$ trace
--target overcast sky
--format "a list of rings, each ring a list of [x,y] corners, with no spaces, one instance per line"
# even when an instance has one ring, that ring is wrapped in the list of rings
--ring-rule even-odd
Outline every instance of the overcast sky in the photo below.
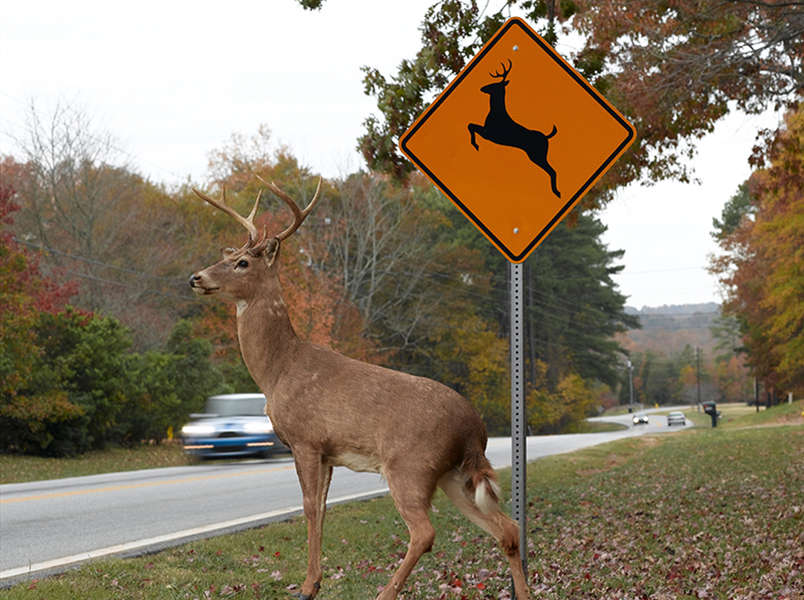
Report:
[[[233,132],[253,135],[261,124],[269,125],[277,141],[286,144],[305,166],[332,178],[359,169],[364,163],[355,149],[365,118],[376,111],[374,100],[363,93],[361,65],[375,67],[390,77],[402,59],[413,57],[420,44],[419,23],[432,0],[327,0],[321,12],[304,11],[294,0],[164,1],[121,4],[105,1],[0,0],[0,153],[14,154],[13,136],[21,134],[26,108],[33,98],[44,114],[59,95],[85,106],[100,125],[118,137],[136,169],[156,182],[203,181],[210,151],[221,147]],[[747,161],[757,128],[775,126],[777,117],[752,118],[736,115],[723,122],[712,135],[701,141],[694,165],[702,186],[670,183],[624,189],[600,216],[610,229],[604,239],[611,249],[625,249],[624,272],[615,279],[632,307],[720,302],[715,280],[706,273],[707,256],[718,249],[710,237],[712,217],[719,217],[724,204],[750,173]],[[558,45],[558,51],[568,55],[573,47]]]

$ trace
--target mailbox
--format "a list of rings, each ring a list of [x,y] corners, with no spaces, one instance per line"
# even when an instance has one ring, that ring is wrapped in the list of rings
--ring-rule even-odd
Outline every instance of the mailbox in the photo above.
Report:
[[[720,415],[720,412],[716,410],[716,403],[713,401],[707,401],[702,403],[703,409],[706,414],[710,415],[712,422],[712,428],[717,427],[717,422]]]

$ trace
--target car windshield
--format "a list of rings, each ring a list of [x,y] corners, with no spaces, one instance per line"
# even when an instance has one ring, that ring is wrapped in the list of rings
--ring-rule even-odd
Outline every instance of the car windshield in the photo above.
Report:
[[[235,416],[265,416],[265,410],[266,400],[264,396],[260,396],[234,397],[211,397],[207,399],[205,407],[205,413],[224,417]]]

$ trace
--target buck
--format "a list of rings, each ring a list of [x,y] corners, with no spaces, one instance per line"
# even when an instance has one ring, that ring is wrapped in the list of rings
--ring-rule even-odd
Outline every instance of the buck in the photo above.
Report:
[[[525,152],[530,160],[545,171],[551,179],[552,192],[560,199],[561,195],[557,187],[555,170],[551,167],[547,160],[549,141],[558,131],[554,124],[551,133],[546,135],[538,131],[528,129],[513,120],[507,112],[505,101],[506,86],[510,83],[507,78],[513,65],[509,59],[509,65],[507,69],[501,64],[503,73],[496,72],[488,75],[501,80],[482,87],[480,91],[489,95],[490,110],[483,125],[469,124],[468,129],[470,133],[472,146],[479,151],[479,146],[476,140],[476,134],[495,144],[517,148]]]
[[[276,236],[261,235],[254,223],[262,192],[258,196],[248,217],[244,217],[228,205],[224,188],[218,201],[196,191],[199,196],[246,227],[249,240],[240,248],[223,248],[223,260],[191,276],[190,286],[199,295],[215,295],[236,304],[238,336],[242,355],[250,373],[268,401],[265,409],[279,438],[291,449],[302,492],[308,535],[308,573],[298,596],[304,600],[316,597],[322,582],[321,546],[328,490],[334,466],[344,466],[353,470],[379,473],[386,481],[395,505],[409,529],[410,540],[404,559],[377,600],[395,599],[421,556],[432,549],[436,533],[428,514],[435,491],[438,486],[466,517],[498,540],[510,564],[517,599],[530,598],[519,553],[518,525],[500,510],[497,477],[485,455],[487,436],[483,422],[467,400],[453,390],[437,382],[351,359],[324,347],[301,341],[293,329],[282,293],[278,271],[281,244],[299,228],[318,202],[322,182],[304,211],[276,185],[262,181],[294,212],[294,223]]]

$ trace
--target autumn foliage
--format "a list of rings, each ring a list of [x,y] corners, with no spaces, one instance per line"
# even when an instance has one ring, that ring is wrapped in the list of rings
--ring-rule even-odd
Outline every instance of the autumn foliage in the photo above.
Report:
[[[20,248],[7,228],[13,223],[13,214],[21,207],[12,201],[16,191],[5,181],[0,185],[0,219],[4,228],[0,232],[0,345],[2,349],[0,357],[0,418],[6,439],[11,433],[5,429],[12,422],[27,428],[33,435],[42,434],[49,424],[67,422],[81,417],[84,411],[69,400],[64,390],[46,385],[36,386],[41,348],[30,343],[31,332],[42,315],[54,315],[61,311],[70,297],[76,293],[76,285],[73,281],[61,285],[41,275],[38,256]]]
[[[551,44],[562,42],[561,52],[636,128],[639,138],[581,202],[590,208],[611,200],[614,190],[628,183],[672,178],[689,182],[694,175],[687,159],[695,155],[694,141],[713,131],[716,122],[735,109],[751,114],[786,103],[803,89],[804,21],[797,3],[752,1],[680,0],[674,2],[595,0],[513,0],[494,6],[474,0],[443,0],[428,8],[421,23],[421,46],[416,55],[401,62],[396,73],[387,76],[371,66],[364,67],[366,92],[376,97],[378,113],[367,118],[359,146],[371,168],[405,179],[414,169],[396,148],[396,141],[414,120],[502,24],[509,15],[523,16]]]
[[[719,275],[728,296],[724,308],[739,317],[745,347],[755,374],[768,390],[779,392],[793,391],[798,395],[804,392],[804,110],[800,107],[787,113],[784,126],[773,132],[767,132],[765,145],[756,147],[752,162],[758,167],[747,183],[748,202],[742,204],[741,215],[733,229],[724,225],[718,235],[723,254],[713,260],[712,271]]]

